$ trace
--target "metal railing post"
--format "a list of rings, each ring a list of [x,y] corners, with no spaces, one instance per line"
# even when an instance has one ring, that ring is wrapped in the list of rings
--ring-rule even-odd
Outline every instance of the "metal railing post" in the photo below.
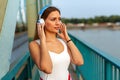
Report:
[[[107,61],[105,61],[105,80],[112,80],[113,76],[112,78],[113,69],[111,63]]]

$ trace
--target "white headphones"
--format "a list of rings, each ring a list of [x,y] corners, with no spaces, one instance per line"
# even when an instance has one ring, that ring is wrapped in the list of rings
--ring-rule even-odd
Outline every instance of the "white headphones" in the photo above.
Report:
[[[37,22],[42,24],[45,23],[43,18],[41,18],[41,17],[44,12],[49,6],[47,6],[49,5],[45,6],[41,9],[39,13],[39,17]]]

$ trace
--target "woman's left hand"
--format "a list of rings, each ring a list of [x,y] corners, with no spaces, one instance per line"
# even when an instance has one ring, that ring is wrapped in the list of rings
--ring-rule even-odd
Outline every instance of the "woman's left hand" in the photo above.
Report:
[[[63,23],[61,23],[60,30],[60,34],[59,32],[57,33],[62,39],[66,41],[70,40],[70,37],[68,35],[66,25]]]

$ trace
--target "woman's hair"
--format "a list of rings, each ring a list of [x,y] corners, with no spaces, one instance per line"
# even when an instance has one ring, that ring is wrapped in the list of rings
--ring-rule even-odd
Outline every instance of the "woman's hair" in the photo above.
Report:
[[[44,20],[46,20],[46,18],[48,17],[49,14],[54,11],[58,11],[59,12],[59,14],[61,14],[59,9],[53,6],[48,7],[47,9],[46,8],[42,15],[41,15],[41,18],[43,18]],[[34,40],[36,40],[40,38],[38,37],[37,23],[36,23],[35,36],[34,36]],[[39,15],[38,15],[38,18],[39,18]],[[36,21],[37,22],[37,21]]]

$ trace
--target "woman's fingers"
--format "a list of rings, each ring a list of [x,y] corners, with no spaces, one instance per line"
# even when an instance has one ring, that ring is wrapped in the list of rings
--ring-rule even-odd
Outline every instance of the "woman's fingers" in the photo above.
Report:
[[[44,25],[46,24],[37,23],[37,27],[38,35],[40,38],[44,37]]]
[[[43,26],[39,23],[37,24],[38,26],[37,25],[38,29],[41,29],[42,27]]]
[[[61,32],[65,31],[64,30],[64,26],[62,22],[60,28]]]
[[[46,24],[43,24],[37,23],[38,31],[39,32],[42,30],[44,30],[44,25]]]
[[[66,32],[66,25],[63,23],[61,23],[61,32]]]
[[[40,37],[41,26],[38,22],[37,24],[37,28],[38,34]]]
[[[42,23],[41,26],[42,30],[44,30],[45,23]]]

